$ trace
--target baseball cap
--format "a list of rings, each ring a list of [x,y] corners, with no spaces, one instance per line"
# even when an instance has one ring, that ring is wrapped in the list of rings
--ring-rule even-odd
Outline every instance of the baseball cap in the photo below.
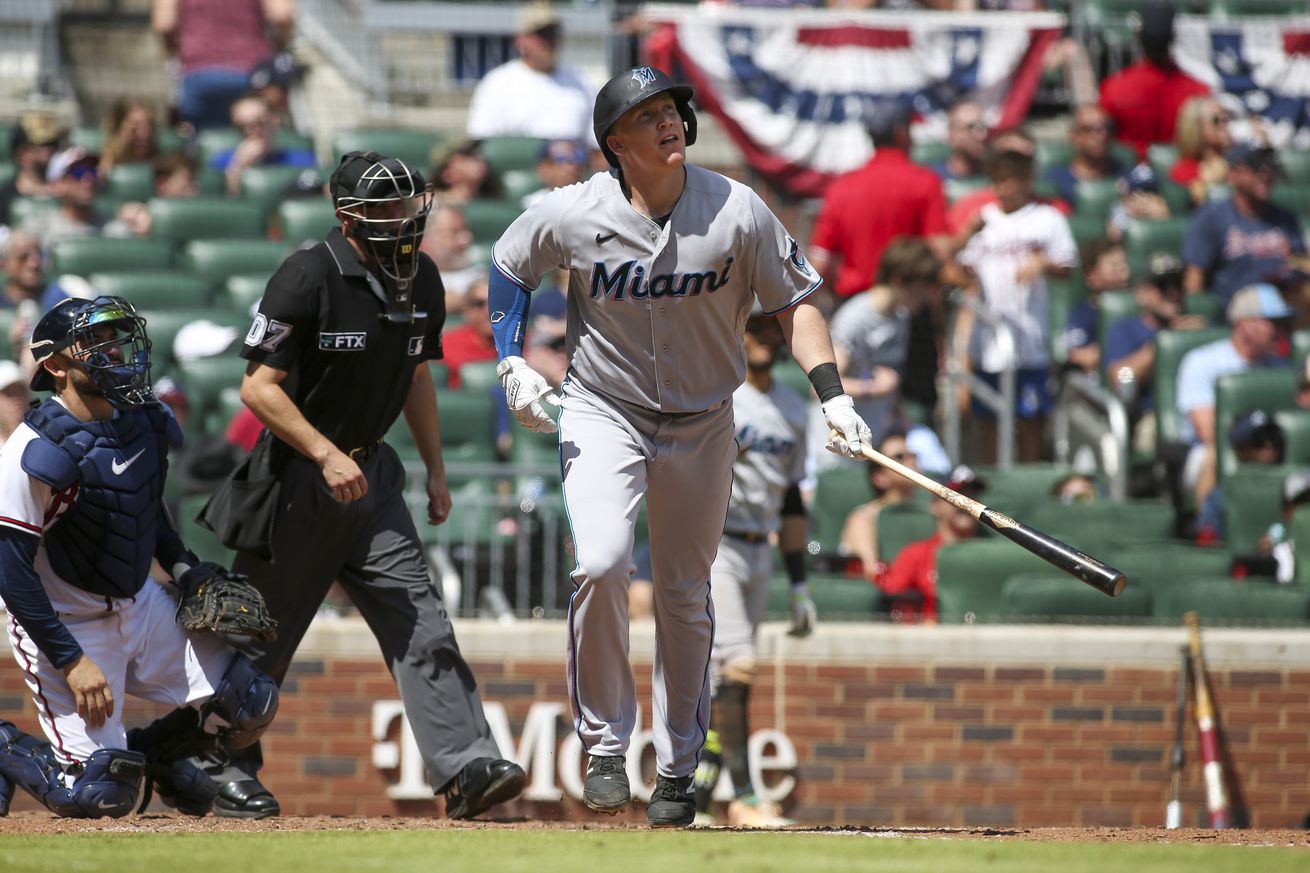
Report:
[[[1235,293],[1228,306],[1227,318],[1230,323],[1245,319],[1258,318],[1274,320],[1291,317],[1294,313],[1284,300],[1279,291],[1273,286],[1267,283],[1259,283],[1244,287]]]
[[[1127,193],[1159,193],[1159,186],[1157,176],[1150,165],[1144,162],[1136,165],[1123,178],[1122,183]]]
[[[44,112],[30,112],[22,115],[11,130],[10,136],[11,152],[29,145],[42,146],[58,146],[67,133],[50,113]]]
[[[281,52],[260,62],[251,72],[249,78],[249,87],[254,91],[273,85],[287,87],[300,78],[305,70],[289,52]]]
[[[1140,23],[1140,33],[1144,39],[1167,40],[1172,39],[1176,9],[1172,0],[1146,0],[1139,11]]]
[[[871,136],[878,138],[882,138],[890,136],[896,128],[909,123],[911,114],[909,108],[895,100],[878,101],[865,115],[865,126]]]
[[[1234,448],[1257,447],[1272,442],[1282,443],[1283,435],[1281,427],[1276,423],[1268,412],[1262,409],[1254,409],[1241,414],[1236,418],[1229,432],[1230,445]]]
[[[570,163],[587,164],[587,150],[580,142],[569,140],[554,140],[544,143],[539,151],[538,161],[550,161],[556,163]]]
[[[47,182],[54,182],[66,177],[77,167],[96,167],[99,162],[99,156],[91,153],[81,147],[74,146],[58,152],[52,157],[47,167]]]
[[[0,360],[0,392],[16,384],[22,385],[26,389],[28,380],[19,364],[9,360]]]
[[[971,497],[976,497],[985,491],[986,487],[985,481],[966,465],[961,464],[954,468],[945,484],[950,489]]]
[[[1282,497],[1284,506],[1292,506],[1310,502],[1310,472],[1297,472],[1288,475],[1284,480],[1282,490]]]
[[[1184,271],[1184,266],[1178,257],[1168,252],[1157,252],[1152,254],[1148,260],[1147,278],[1151,283],[1159,286],[1173,282],[1181,282]]]
[[[522,35],[538,33],[553,29],[557,30],[560,25],[560,19],[548,2],[536,2],[526,7],[520,12],[517,22],[517,34]]]
[[[1281,166],[1276,151],[1270,146],[1261,142],[1248,140],[1236,143],[1230,147],[1226,155],[1226,159],[1230,166],[1244,166],[1257,170],[1269,167],[1281,172]]]

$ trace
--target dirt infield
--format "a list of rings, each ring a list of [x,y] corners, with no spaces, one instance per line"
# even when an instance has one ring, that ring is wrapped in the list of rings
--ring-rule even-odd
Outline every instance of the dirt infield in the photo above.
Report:
[[[173,814],[148,813],[117,820],[91,821],[59,818],[42,812],[18,812],[0,820],[0,836],[24,834],[127,833],[192,833],[405,830],[497,830],[604,831],[647,830],[639,825],[584,821],[572,822],[545,822],[514,819],[462,822],[425,818],[282,817],[258,821],[244,821],[214,817],[196,818]],[[1231,830],[1140,828],[823,828],[797,827],[787,832],[888,839],[938,839],[1080,843],[1191,844],[1273,846],[1310,849],[1310,830]],[[716,832],[727,832],[729,828],[715,828]]]

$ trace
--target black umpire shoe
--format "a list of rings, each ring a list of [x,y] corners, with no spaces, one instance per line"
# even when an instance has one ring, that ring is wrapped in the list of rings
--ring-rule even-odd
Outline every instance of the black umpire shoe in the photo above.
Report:
[[[587,775],[584,787],[583,800],[588,809],[598,813],[613,815],[623,811],[631,800],[629,780],[626,773],[625,756],[590,756]]]
[[[218,792],[214,800],[212,811],[216,816],[249,819],[260,819],[280,815],[280,804],[268,789],[254,776],[231,781],[223,782],[215,780]]]
[[[526,785],[526,772],[520,767],[509,760],[486,758],[479,758],[467,764],[442,792],[446,799],[446,815],[453,819],[468,819],[478,816],[493,806],[517,797]]]
[[[685,827],[692,824],[696,814],[695,798],[692,791],[693,775],[675,778],[659,775],[647,811],[649,824],[653,827]]]

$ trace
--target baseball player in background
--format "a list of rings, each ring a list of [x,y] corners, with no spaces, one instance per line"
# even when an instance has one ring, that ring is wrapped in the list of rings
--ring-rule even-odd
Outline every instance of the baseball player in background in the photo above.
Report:
[[[238,748],[255,742],[276,714],[277,686],[216,634],[188,632],[176,622],[177,602],[149,573],[153,558],[171,571],[184,595],[210,568],[185,548],[161,500],[169,450],[181,444],[181,428],[151,393],[149,347],[143,321],[122,297],[61,300],[35,327],[30,348],[38,365],[30,387],[55,395],[31,410],[0,452],[0,594],[9,613],[8,636],[50,742],[43,742],[0,719],[0,815],[6,814],[16,786],[21,786],[60,817],[120,817],[136,810],[144,779],[150,778],[167,801],[190,813],[203,814],[214,798],[213,784],[184,758],[210,739],[216,748]],[[147,728],[126,732],[121,715],[124,693],[180,707]],[[165,746],[177,754],[160,756]]]
[[[567,348],[569,360],[559,424],[564,497],[575,543],[568,677],[575,726],[589,757],[583,802],[595,812],[617,814],[631,801],[627,750],[638,714],[628,655],[628,595],[636,519],[643,496],[648,510],[656,626],[653,678],[653,733],[658,778],[646,813],[652,826],[687,826],[696,817],[692,781],[709,725],[709,663],[715,625],[708,577],[724,526],[736,450],[731,397],[747,371],[742,335],[754,301],[778,321],[793,355],[811,378],[833,432],[830,449],[855,456],[869,439],[867,427],[843,393],[825,321],[808,298],[821,281],[785,228],[750,188],[686,162],[686,149],[697,137],[691,89],[646,66],[613,77],[598,94],[593,113],[594,133],[612,170],[552,192],[514,221],[493,249],[490,305],[507,405],[523,427],[553,433],[558,426],[542,404],[561,401],[522,357],[524,327],[532,292],[546,273],[558,269],[568,274]]]
[[[757,632],[768,601],[773,562],[770,539],[775,534],[791,585],[792,636],[809,636],[817,615],[806,582],[807,517],[799,486],[805,470],[806,403],[798,394],[773,378],[772,369],[785,340],[778,319],[763,315],[758,305],[748,321],[744,338],[747,366],[746,380],[732,395],[738,456],[732,467],[732,485],[725,526],[710,573],[715,622],[712,659],[712,722],[695,776],[696,823],[712,825],[711,795],[726,764],[735,796],[728,806],[728,824],[734,827],[771,828],[794,824],[776,806],[755,796],[747,759],[749,696],[755,673]]]

